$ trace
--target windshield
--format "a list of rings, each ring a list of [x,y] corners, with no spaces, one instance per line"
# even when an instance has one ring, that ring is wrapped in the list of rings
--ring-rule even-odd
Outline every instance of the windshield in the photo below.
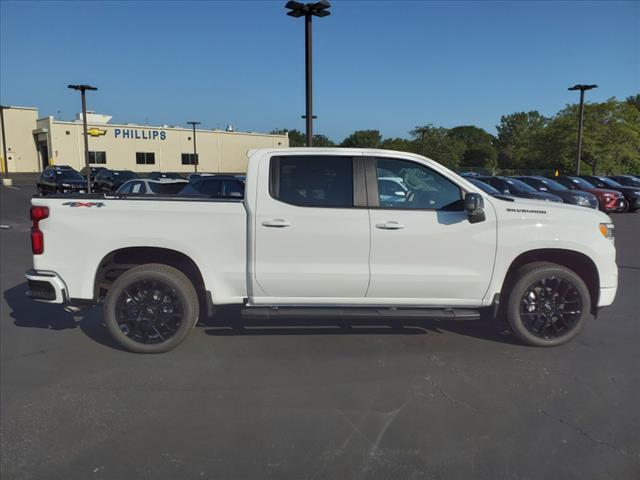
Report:
[[[606,177],[598,176],[599,177],[594,177],[598,179],[606,185],[610,187],[617,188],[622,187],[623,186],[619,183],[613,180]]]
[[[575,177],[570,177],[572,182],[577,185],[581,188],[584,189],[592,189],[596,188],[596,187],[587,181],[581,178]]]
[[[630,176],[626,176],[622,177],[617,177],[619,178],[618,183],[623,184],[621,185],[629,186],[640,187],[640,180]]]
[[[149,182],[148,185],[149,188],[153,193],[160,194],[174,195],[179,193],[187,184],[186,182],[166,183],[161,183]]]
[[[128,171],[114,171],[113,173],[115,177],[116,178],[120,180],[127,180],[135,178],[137,178],[137,176],[134,172]]]
[[[84,180],[82,176],[74,170],[69,170],[65,169],[63,170],[57,170],[56,173],[56,177],[61,180],[80,180],[80,181]]]
[[[485,192],[490,194],[492,195],[501,194],[501,192],[494,187],[479,180],[467,177],[466,180],[468,181],[479,188]]]
[[[509,187],[517,192],[537,193],[537,190],[520,180],[509,178],[504,179],[509,185]]]
[[[568,191],[569,189],[563,185],[553,180],[548,179],[544,178],[538,178],[539,181],[543,183],[549,188],[553,190],[564,191]]]

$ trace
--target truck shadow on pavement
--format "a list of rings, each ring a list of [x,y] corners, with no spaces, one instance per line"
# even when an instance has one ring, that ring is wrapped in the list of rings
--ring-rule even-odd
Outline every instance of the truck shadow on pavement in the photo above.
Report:
[[[4,298],[10,309],[9,316],[14,320],[14,324],[19,327],[36,328],[55,330],[63,330],[80,328],[83,333],[96,342],[112,348],[121,349],[110,337],[102,320],[102,309],[98,307],[91,307],[75,312],[68,311],[62,305],[54,304],[40,303],[32,300],[26,296],[27,283],[25,282],[4,291]]]
[[[241,319],[239,307],[225,306],[218,308],[215,317],[199,320],[197,327],[204,329],[204,333],[211,336],[235,336],[242,335],[253,336],[322,335],[425,335],[431,333],[441,334],[449,332],[500,343],[517,344],[516,340],[507,332],[497,326],[494,320],[487,318],[470,321],[456,321],[417,319],[402,320],[376,319],[340,320],[296,319],[261,321]],[[122,350],[111,338],[104,325],[101,307],[89,307],[76,312],[67,311],[62,305],[41,303],[33,301],[26,296],[27,286],[26,282],[4,291],[4,297],[10,309],[10,316],[18,327],[58,330],[80,328],[83,333],[96,342],[111,348]]]

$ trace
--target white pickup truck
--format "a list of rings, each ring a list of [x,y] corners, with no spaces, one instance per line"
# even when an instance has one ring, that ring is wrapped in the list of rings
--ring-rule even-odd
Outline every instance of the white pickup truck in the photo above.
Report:
[[[240,304],[242,315],[250,318],[360,317],[478,319],[481,309],[489,309],[494,318],[506,318],[514,334],[525,343],[538,346],[556,346],[573,338],[598,308],[612,304],[618,287],[612,224],[608,216],[598,211],[557,203],[493,198],[445,167],[420,155],[382,150],[319,148],[251,150],[244,198],[203,198],[121,195],[36,196],[31,200],[33,269],[26,273],[31,298],[45,302],[75,305],[103,303],[106,326],[120,345],[133,352],[152,353],[167,351],[181,343],[202,314],[212,315],[216,305]]]

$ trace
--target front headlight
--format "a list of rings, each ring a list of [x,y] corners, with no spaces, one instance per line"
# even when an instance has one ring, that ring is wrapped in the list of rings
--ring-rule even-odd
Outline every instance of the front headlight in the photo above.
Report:
[[[610,239],[614,239],[614,225],[611,223],[600,223],[599,225],[599,229],[602,235],[606,238]]]
[[[582,196],[576,195],[575,195],[571,198],[577,203],[575,204],[583,206],[587,206],[589,205],[589,201],[588,198]]]
[[[65,187],[70,188],[71,186],[70,184],[66,183],[62,183],[62,187]]]

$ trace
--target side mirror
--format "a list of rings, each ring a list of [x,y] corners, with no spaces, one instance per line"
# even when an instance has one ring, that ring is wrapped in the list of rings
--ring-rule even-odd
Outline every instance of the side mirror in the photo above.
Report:
[[[484,210],[484,201],[482,196],[477,193],[470,192],[465,194],[464,201],[464,209],[468,214],[470,223],[476,223],[484,221],[486,218]]]

